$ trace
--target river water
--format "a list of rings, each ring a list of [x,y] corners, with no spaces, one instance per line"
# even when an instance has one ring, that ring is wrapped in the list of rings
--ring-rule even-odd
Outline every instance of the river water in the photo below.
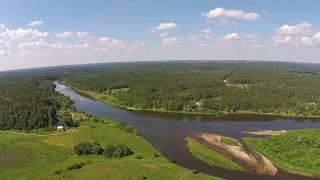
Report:
[[[185,138],[189,136],[194,136],[200,133],[214,133],[239,139],[251,136],[241,132],[245,131],[266,130],[280,130],[285,129],[287,130],[309,128],[320,128],[320,121],[312,120],[298,120],[272,117],[250,116],[245,116],[241,115],[221,118],[221,117],[190,115],[167,113],[148,112],[138,111],[130,111],[119,108],[97,101],[84,97],[80,95],[69,87],[56,82],[56,91],[69,97],[73,100],[78,111],[82,111],[98,117],[106,117],[111,118],[119,122],[130,124],[137,128],[140,134],[164,155],[179,165],[189,169],[196,169],[204,173],[228,179],[309,179],[306,177],[292,174],[280,170],[275,177],[267,176],[259,176],[253,173],[240,172],[224,169],[217,167],[209,166],[195,158],[188,152],[186,147]]]

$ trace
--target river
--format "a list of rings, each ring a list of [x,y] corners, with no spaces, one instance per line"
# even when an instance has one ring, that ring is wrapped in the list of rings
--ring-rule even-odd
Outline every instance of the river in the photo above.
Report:
[[[210,116],[190,115],[167,113],[148,112],[124,110],[101,102],[84,97],[80,95],[69,87],[55,82],[56,86],[56,91],[70,97],[74,102],[76,109],[93,115],[99,117],[106,117],[111,118],[119,122],[130,124],[137,128],[140,134],[164,155],[181,166],[190,169],[196,169],[204,173],[228,179],[309,179],[306,177],[292,174],[280,170],[275,177],[267,176],[259,176],[253,173],[239,172],[225,169],[217,167],[209,166],[192,156],[188,151],[184,139],[189,136],[194,136],[200,133],[213,133],[240,139],[243,137],[253,136],[241,132],[245,131],[266,130],[280,130],[285,129],[287,130],[309,128],[320,128],[320,121],[312,120],[299,120],[282,118],[254,116],[234,116],[222,118]]]

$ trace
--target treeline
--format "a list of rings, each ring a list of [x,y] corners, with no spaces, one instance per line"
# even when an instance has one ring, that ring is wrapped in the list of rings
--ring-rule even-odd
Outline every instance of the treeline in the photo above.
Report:
[[[8,81],[0,81],[0,129],[4,130],[11,129],[29,130],[41,128],[51,128],[55,126],[59,121],[58,115],[59,111],[64,111],[70,108],[72,103],[70,100],[59,94],[55,92],[54,88],[55,88],[52,81],[27,79],[23,80],[22,79],[16,80],[12,80]]]
[[[145,109],[156,109],[173,111],[196,112],[237,112],[248,111],[253,112],[308,116],[320,116],[320,90],[320,74],[320,67],[315,65],[297,64],[269,62],[192,62],[170,63],[164,62],[164,63],[135,67],[106,69],[88,73],[84,72],[77,73],[66,77],[65,81],[73,86],[83,90],[94,91],[118,98],[122,105]],[[300,73],[303,71],[309,72],[311,71],[316,73]]]

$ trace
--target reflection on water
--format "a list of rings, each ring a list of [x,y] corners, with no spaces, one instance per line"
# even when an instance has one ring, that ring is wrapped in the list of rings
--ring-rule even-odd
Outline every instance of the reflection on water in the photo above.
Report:
[[[270,117],[239,115],[227,117],[219,117],[192,115],[188,115],[168,113],[164,113],[137,111],[130,111],[119,108],[100,102],[86,98],[78,94],[70,88],[56,82],[56,91],[68,96],[73,100],[78,111],[83,111],[98,117],[108,117],[123,123],[131,124],[137,128],[140,134],[157,148],[160,152],[180,165],[190,169],[197,169],[202,172],[230,179],[270,179],[271,177],[263,176],[257,176],[253,174],[237,172],[209,166],[196,159],[190,155],[186,148],[184,139],[189,136],[192,136],[202,132],[219,134],[236,138],[238,139],[244,137],[252,136],[253,135],[243,134],[242,131],[269,130],[294,129],[313,128],[320,128],[320,121],[312,120],[298,120]],[[290,174],[284,172],[280,172],[278,177],[273,177],[275,179],[279,178],[284,179],[303,179],[299,176]]]

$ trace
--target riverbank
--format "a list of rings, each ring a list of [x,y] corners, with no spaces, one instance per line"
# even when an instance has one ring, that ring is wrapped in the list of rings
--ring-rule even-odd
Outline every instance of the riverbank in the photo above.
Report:
[[[154,145],[167,157],[181,166],[191,169],[196,169],[202,172],[216,176],[223,177],[229,179],[252,179],[256,178],[263,179],[272,179],[272,176],[262,175],[257,176],[255,172],[251,173],[237,171],[233,171],[208,165],[197,159],[189,153],[186,147],[185,138],[188,137],[193,137],[201,132],[216,133],[226,136],[230,136],[238,139],[243,137],[241,132],[246,131],[262,130],[266,128],[275,129],[292,129],[320,127],[319,121],[303,120],[305,121],[296,121],[288,119],[267,119],[263,118],[261,119],[257,116],[252,119],[248,119],[243,116],[239,116],[239,120],[245,120],[245,122],[241,121],[236,121],[234,116],[229,119],[227,118],[217,118],[217,120],[206,121],[206,117],[202,117],[200,121],[198,116],[171,116],[170,114],[162,113],[135,113],[118,108],[112,106],[104,103],[101,103],[91,98],[84,98],[70,88],[57,84],[57,91],[70,97],[75,103],[76,108],[82,111],[101,117],[111,117],[118,120],[123,123],[128,123],[134,125],[148,141]],[[309,179],[308,177],[296,175],[297,174],[288,173],[279,169],[279,173],[277,173],[275,179],[281,178],[290,179]],[[222,142],[226,144],[235,144],[234,141],[226,140],[222,138]],[[207,119],[212,119],[211,117]]]
[[[289,172],[309,176],[315,176],[320,177],[320,149],[319,151],[320,143],[320,129],[306,129],[304,130],[293,130],[283,134],[264,138],[245,138],[244,140],[249,147],[269,158],[275,165]]]
[[[215,151],[228,158],[231,159],[244,167],[249,171],[256,173],[256,174],[265,175],[275,176],[278,170],[277,169],[272,163],[271,161],[262,155],[261,154],[244,149],[243,145],[238,141],[234,139],[227,137],[222,136],[215,134],[202,134],[198,136],[197,140],[205,145],[206,145],[212,149],[212,151]],[[224,140],[228,138],[228,141]]]
[[[149,143],[141,137],[123,130],[118,127],[118,123],[110,120],[105,120],[97,121],[89,120],[83,122],[75,131],[64,133],[54,133],[43,136],[36,136],[34,132],[32,134],[24,133],[16,133],[0,132],[0,179],[19,179],[23,178],[30,179],[61,179],[65,178],[70,179],[104,179],[108,176],[108,179],[146,179],[144,178],[158,179],[219,179],[212,176],[205,175],[201,173],[195,174],[192,171],[179,166],[171,162],[163,156]],[[98,142],[103,148],[110,144],[125,144],[133,150],[134,154],[120,159],[106,159],[102,156],[96,155],[82,156],[78,156],[73,153],[73,146],[77,143],[91,141]],[[76,170],[68,169],[75,164],[82,164],[83,166]]]
[[[160,109],[142,109],[124,105],[123,106],[124,102],[119,101],[116,97],[108,94],[99,93],[92,91],[88,91],[82,90],[72,86],[64,81],[59,82],[71,88],[78,93],[86,97],[100,101],[123,109],[134,111],[144,111],[151,112],[168,113],[179,114],[196,115],[213,116],[218,117],[243,115],[246,116],[255,116],[253,115],[260,116],[268,117],[281,118],[289,118],[302,119],[306,118],[311,119],[320,120],[320,116],[304,116],[291,114],[283,113],[265,113],[250,111],[226,112],[228,111],[218,112],[190,112],[176,111],[172,111]]]

